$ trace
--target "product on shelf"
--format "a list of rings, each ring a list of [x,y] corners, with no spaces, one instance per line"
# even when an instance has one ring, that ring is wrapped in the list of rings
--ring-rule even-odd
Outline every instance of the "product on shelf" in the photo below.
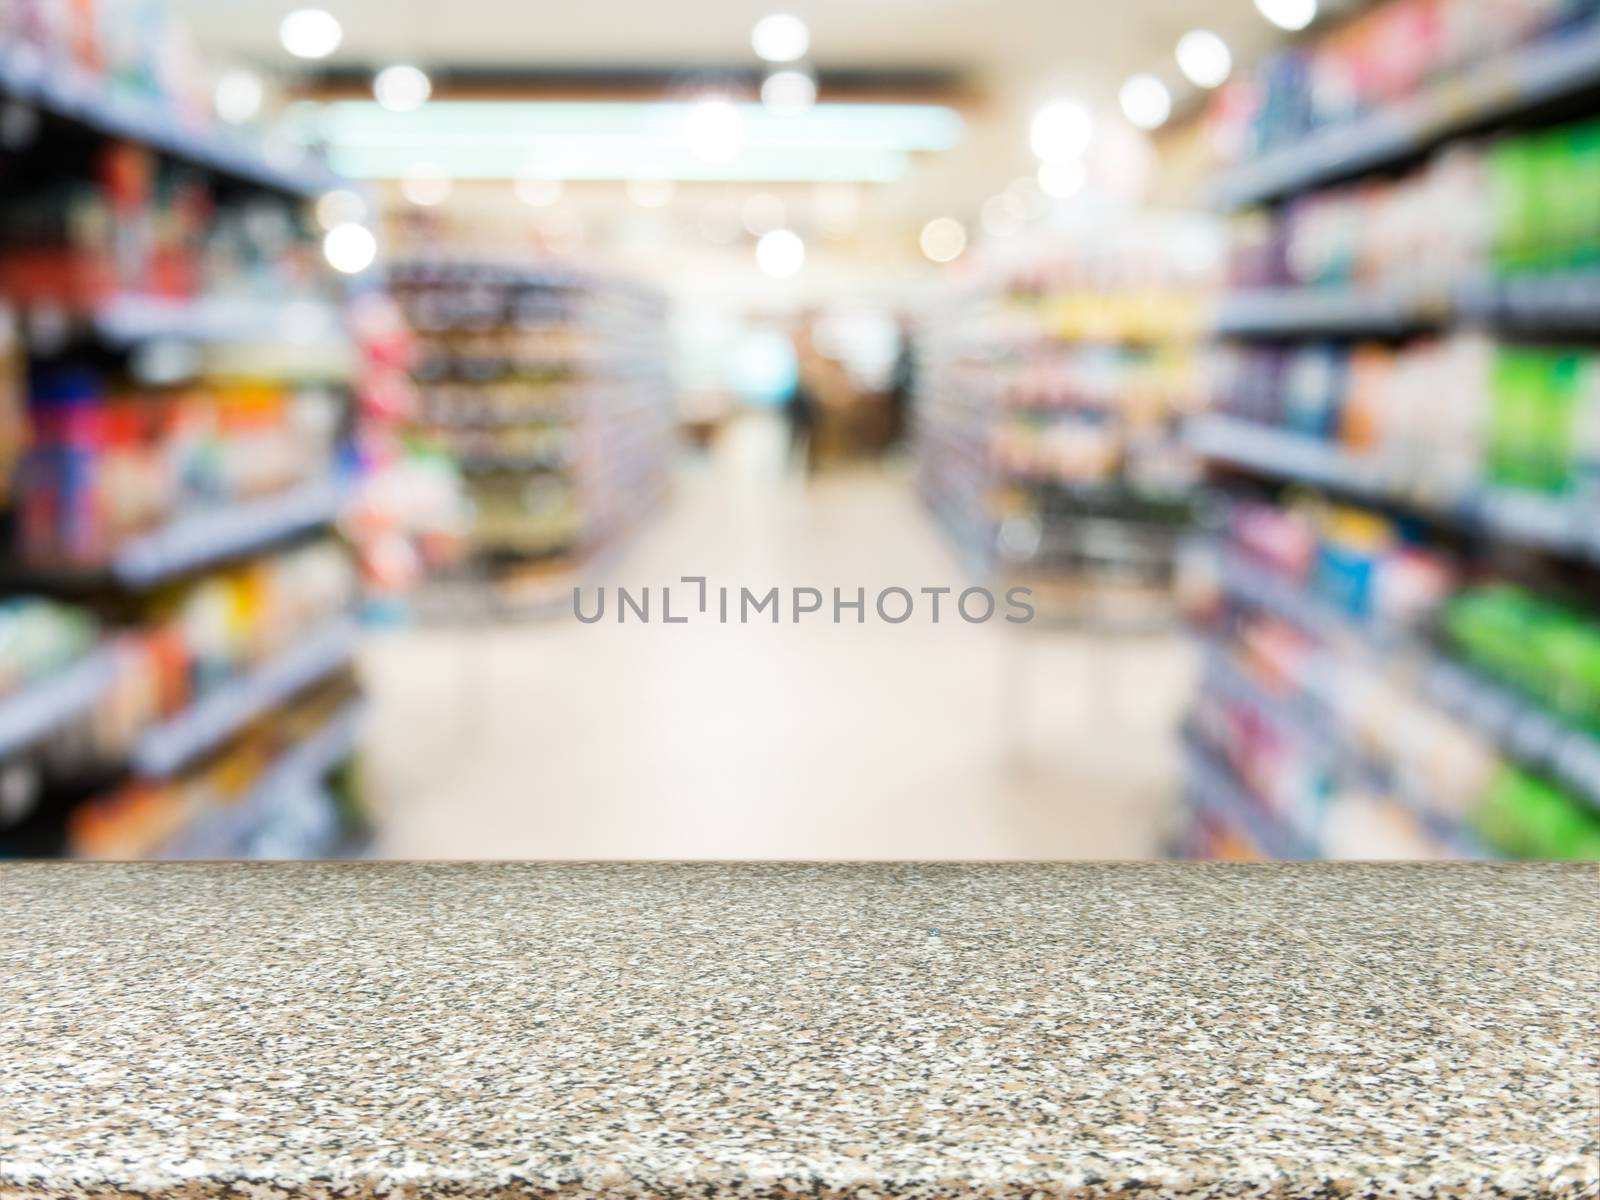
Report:
[[[1373,469],[1377,477],[1405,482],[1408,490],[1447,501],[1486,487],[1533,492],[1585,506],[1600,504],[1600,359],[1591,349],[1497,344],[1481,334],[1465,333],[1393,347],[1382,343],[1231,344],[1217,348],[1214,359],[1213,410],[1335,445]]]
[[[98,640],[98,627],[92,616],[83,610],[35,597],[0,598],[0,701],[54,675],[87,652]]]
[[[203,298],[210,303],[251,298],[280,305],[296,300],[324,301],[320,250],[294,200],[265,192],[220,203],[204,173],[164,162],[150,150],[127,143],[105,143],[91,177],[56,176],[13,188],[0,203],[0,290],[20,305],[52,307],[69,315],[96,315],[116,301],[149,303]],[[279,328],[269,323],[268,337]]]
[[[297,388],[271,380],[199,382],[189,387],[151,391],[86,366],[40,366],[33,373],[30,400],[31,443],[16,475],[14,495],[20,559],[31,565],[92,565],[104,562],[125,539],[190,514],[278,492],[327,473],[339,400],[318,388]]]
[[[351,423],[349,351],[339,314],[341,294],[304,201],[328,182],[221,129],[212,113],[213,82],[161,0],[115,3],[16,0],[0,4],[0,105],[6,109],[6,183],[0,206],[0,576],[9,589],[74,599],[83,612],[32,599],[5,599],[0,634],[27,642],[0,650],[0,727],[14,735],[0,758],[0,853],[56,854],[97,820],[84,801],[160,788],[172,774],[200,768],[237,783],[237,764],[269,742],[287,755],[267,768],[252,829],[290,820],[290,767],[308,787],[351,755],[355,714],[326,736],[314,735],[288,707],[349,663],[357,575],[344,548],[324,535],[337,517],[339,456]],[[144,853],[154,846],[107,835],[108,853]],[[42,736],[44,709],[73,717]],[[238,840],[211,846],[218,854],[249,852]]]
[[[1450,600],[1442,625],[1453,647],[1468,661],[1511,684],[1536,703],[1566,721],[1600,734],[1600,620],[1575,608],[1535,597],[1524,589],[1511,586],[1475,587]]]
[[[1244,160],[1294,145],[1310,134],[1341,127],[1420,95],[1437,95],[1442,106],[1450,105],[1452,83],[1467,71],[1510,54],[1540,38],[1568,36],[1592,23],[1596,6],[1589,0],[1519,0],[1513,3],[1484,3],[1480,0],[1387,0],[1341,22],[1328,36],[1272,54],[1257,69],[1254,79],[1231,86],[1216,110],[1219,136]]]
[[[349,822],[321,779],[326,765],[349,752],[355,700],[349,681],[337,678],[244,730],[218,755],[174,779],[134,780],[73,810],[68,827],[68,852],[84,858],[203,857],[322,857],[335,847]]]
[[[1451,143],[1423,165],[1398,179],[1365,180],[1296,195],[1272,212],[1253,210],[1236,213],[1231,222],[1229,284],[1239,288],[1382,286],[1417,304],[1416,315],[1427,315],[1426,300],[1447,300],[1450,291],[1495,276],[1517,277],[1594,268],[1600,258],[1600,121],[1592,119],[1547,130],[1501,136],[1486,143]]]
[[[1204,404],[1205,374],[1201,348],[1214,255],[1204,253],[1216,240],[1208,221],[1149,216],[995,267],[989,279],[952,298],[921,330],[915,428],[920,488],[970,560],[987,568],[1067,579],[1110,573],[1159,585],[1170,567],[1173,532],[1183,519],[1196,468],[1179,435],[1179,422]]]
[[[1600,779],[1589,762],[1596,681],[1596,626],[1571,610],[1535,601],[1517,589],[1476,587],[1458,594],[1461,569],[1447,554],[1418,540],[1421,534],[1384,515],[1320,501],[1302,501],[1285,510],[1258,500],[1230,504],[1218,557],[1221,598],[1195,613],[1211,631],[1204,685],[1189,724],[1193,735],[1236,781],[1236,800],[1285,825],[1296,845],[1328,857],[1423,856],[1489,853],[1582,858],[1600,834]],[[1515,684],[1537,709],[1499,716],[1503,702],[1452,663],[1451,656]],[[1388,826],[1387,840],[1361,840]],[[1572,775],[1571,788],[1555,775]]]
[[[621,283],[551,266],[516,267],[436,258],[400,264],[392,274],[397,297],[418,340],[415,433],[459,470],[473,508],[468,542],[479,556],[506,566],[571,561],[595,553],[650,513],[663,493],[674,431],[670,388],[666,377],[665,308],[660,298]]]

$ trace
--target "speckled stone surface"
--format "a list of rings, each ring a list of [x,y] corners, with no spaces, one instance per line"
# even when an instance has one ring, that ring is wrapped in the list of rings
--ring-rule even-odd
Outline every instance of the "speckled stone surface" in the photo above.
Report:
[[[38,865],[0,866],[0,1196],[517,1196],[959,1200],[963,1197],[1584,1197],[1600,1192],[1600,882],[1595,867],[1068,865]]]

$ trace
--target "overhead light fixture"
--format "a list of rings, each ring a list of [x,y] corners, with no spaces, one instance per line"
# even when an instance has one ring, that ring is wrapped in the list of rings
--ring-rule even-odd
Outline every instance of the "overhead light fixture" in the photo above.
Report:
[[[1165,123],[1171,113],[1172,103],[1170,92],[1160,79],[1150,74],[1138,74],[1126,79],[1119,92],[1119,102],[1124,114],[1131,123],[1142,129],[1154,129]]]
[[[1307,28],[1318,15],[1318,0],[1255,0],[1256,8],[1264,18],[1279,28],[1293,32]]]
[[[374,79],[373,89],[375,98],[382,107],[393,112],[409,112],[421,107],[432,95],[432,84],[428,75],[420,69],[412,65],[397,64],[385,68],[378,72]]]
[[[780,279],[792,276],[800,270],[805,260],[806,248],[801,238],[791,230],[781,228],[768,231],[759,238],[755,250],[756,261],[760,270],[769,277]]]
[[[324,257],[334,269],[346,274],[357,274],[369,267],[375,259],[377,246],[375,237],[365,226],[355,223],[340,224],[328,231],[323,240]]]
[[[1176,57],[1179,67],[1187,78],[1198,87],[1209,89],[1217,87],[1226,80],[1232,69],[1232,55],[1225,41],[1214,32],[1198,28],[1183,35],[1176,46]]]
[[[951,217],[939,217],[926,223],[920,232],[919,245],[924,255],[934,263],[947,263],[953,261],[963,253],[967,244],[967,232],[961,222]]]
[[[326,58],[337,50],[342,40],[342,26],[332,14],[320,8],[301,8],[290,12],[280,21],[279,34],[281,44],[291,54],[300,58],[314,60]]]
[[[214,107],[218,117],[229,124],[246,124],[260,114],[264,98],[264,84],[259,74],[246,68],[233,68],[224,72],[217,80],[214,92]]]
[[[1080,157],[1087,149],[1093,134],[1093,120],[1087,108],[1077,101],[1063,98],[1050,101],[1037,110],[1030,127],[1030,144],[1036,156],[1045,161],[1056,161]]]
[[[414,167],[403,179],[400,186],[402,194],[408,201],[420,207],[434,207],[444,202],[452,191],[451,179],[432,165]]]
[[[685,118],[684,139],[690,151],[696,158],[713,163],[727,162],[738,155],[744,140],[743,120],[737,108],[726,99],[711,98],[700,101],[691,107]]]
[[[548,207],[555,204],[561,197],[563,190],[562,181],[529,173],[518,176],[513,185],[514,192],[518,200],[530,207]]]
[[[766,61],[784,63],[796,61],[806,54],[810,45],[810,32],[805,22],[793,14],[775,13],[759,19],[752,30],[751,43],[756,54]]]
[[[451,178],[513,181],[521,171],[552,179],[624,182],[645,172],[654,178],[738,183],[891,182],[904,176],[916,154],[945,151],[960,143],[964,124],[959,113],[942,105],[818,102],[802,113],[780,116],[760,104],[707,97],[713,109],[682,101],[504,101],[432,99],[414,112],[392,113],[371,99],[330,101],[316,114],[295,115],[287,127],[307,141],[327,144],[330,167],[350,179],[400,179],[416,162],[430,162]],[[737,151],[725,161],[710,161],[698,150],[725,153],[730,143]]]
[[[638,206],[644,208],[661,208],[670,203],[675,193],[675,186],[671,180],[656,178],[637,178],[626,181],[626,191],[631,201]]]
[[[1083,163],[1078,159],[1043,163],[1038,170],[1037,179],[1040,190],[1052,198],[1061,199],[1069,198],[1081,192],[1086,183],[1086,171]]]
[[[785,225],[787,220],[786,206],[781,198],[769,192],[757,192],[747,197],[741,207],[741,221],[750,235],[759,237]]]
[[[363,222],[369,214],[366,200],[358,193],[348,188],[340,188],[326,192],[316,200],[314,214],[319,226],[328,231],[340,225]]]
[[[788,68],[770,73],[763,81],[760,91],[761,101],[767,110],[777,115],[796,115],[807,110],[815,103],[817,95],[817,84],[811,74],[801,69]]]
[[[833,238],[845,237],[854,231],[859,221],[861,205],[860,190],[855,185],[838,183],[821,183],[814,186],[812,201],[813,218],[824,235]]]
[[[1024,214],[1021,202],[1008,192],[1002,192],[988,198],[983,204],[980,215],[980,221],[985,232],[993,237],[1007,237],[1020,231],[1024,223]]]
[[[1046,199],[1034,175],[1024,175],[1013,179],[1007,186],[1006,191],[1012,198],[1024,221],[1036,220],[1044,215],[1048,210]]]

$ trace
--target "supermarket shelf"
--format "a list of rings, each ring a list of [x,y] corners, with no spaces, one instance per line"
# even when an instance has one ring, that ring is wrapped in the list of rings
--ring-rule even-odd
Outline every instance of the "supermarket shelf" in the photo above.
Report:
[[[1280,617],[1326,640],[1365,642],[1377,658],[1391,659],[1401,652],[1422,662],[1420,691],[1426,699],[1470,727],[1509,760],[1548,775],[1600,812],[1600,738],[1567,725],[1536,705],[1469,668],[1397,632],[1369,629],[1298,588],[1234,554],[1224,559],[1223,582],[1225,591],[1237,600]]]
[[[261,148],[217,130],[193,128],[170,105],[153,99],[111,91],[86,71],[52,62],[24,43],[14,42],[0,49],[0,94],[29,104],[105,137],[136,142],[168,156],[245,183],[294,196],[313,197],[338,184],[338,177],[321,165],[274,164]]]
[[[1394,336],[1444,323],[1455,309],[1450,296],[1413,294],[1390,288],[1332,286],[1249,289],[1230,293],[1220,302],[1214,324],[1215,331],[1223,336],[1366,335]]]
[[[1600,271],[1586,270],[1468,281],[1452,287],[1423,289],[1348,285],[1243,289],[1231,293],[1220,302],[1213,327],[1217,335],[1238,337],[1393,336],[1439,328],[1456,321],[1509,329],[1571,334],[1600,332]]]
[[[1455,134],[1537,105],[1559,100],[1600,86],[1600,26],[1566,36],[1552,38],[1507,54],[1498,55],[1450,80],[1430,87],[1416,97],[1378,110],[1367,116],[1320,131],[1223,173],[1214,190],[1214,199],[1221,207],[1238,209],[1403,161]]]
[[[1534,493],[1487,489],[1463,495],[1445,504],[1386,481],[1380,463],[1355,457],[1333,445],[1308,436],[1237,418],[1209,416],[1190,421],[1185,438],[1197,453],[1213,461],[1282,481],[1318,486],[1376,503],[1403,507],[1495,539],[1600,563],[1600,527],[1582,507]]]
[[[130,759],[135,772],[147,777],[167,777],[219,747],[249,723],[318,680],[343,667],[352,658],[357,644],[357,628],[353,618],[342,616],[329,621],[291,649],[242,676],[223,685],[184,712],[152,728],[138,739]]]
[[[1407,786],[1391,767],[1367,757],[1334,730],[1327,711],[1315,700],[1304,696],[1285,697],[1268,691],[1244,672],[1232,660],[1225,648],[1213,642],[1207,645],[1203,686],[1251,709],[1299,743],[1308,756],[1332,776],[1384,799],[1386,803],[1407,814],[1432,840],[1457,858],[1484,859],[1495,857],[1459,819],[1439,810],[1426,796]]]
[[[1304,435],[1237,418],[1206,416],[1189,421],[1184,435],[1192,448],[1203,457],[1279,479],[1316,485],[1368,496],[1380,490],[1376,465],[1356,459],[1334,446]]]
[[[113,680],[114,666],[112,656],[104,650],[95,650],[47,678],[27,685],[20,690],[0,699],[0,759],[87,714],[110,687]]]
[[[96,310],[91,321],[97,334],[111,345],[128,346],[151,340],[176,340],[207,343],[303,344],[308,336],[322,342],[332,341],[341,328],[340,315],[331,306],[311,301],[290,302],[239,298],[174,299],[156,296],[125,295],[115,298]]]
[[[162,527],[127,540],[107,563],[98,566],[26,567],[6,571],[4,585],[13,590],[29,588],[52,593],[90,591],[102,587],[148,588],[179,577],[195,570],[251,553],[302,532],[332,523],[343,504],[341,491],[332,480],[319,479],[276,494],[209,511],[183,516]]]
[[[1264,808],[1237,779],[1233,772],[1191,736],[1185,738],[1185,797],[1192,808],[1226,826],[1240,830],[1258,849],[1271,858],[1286,860],[1314,860],[1320,857],[1315,845]]]
[[[243,855],[252,832],[258,829],[284,797],[304,792],[356,751],[366,707],[365,701],[352,700],[309,737],[288,748],[240,802],[226,808],[205,812],[154,856],[163,859],[233,858]]]

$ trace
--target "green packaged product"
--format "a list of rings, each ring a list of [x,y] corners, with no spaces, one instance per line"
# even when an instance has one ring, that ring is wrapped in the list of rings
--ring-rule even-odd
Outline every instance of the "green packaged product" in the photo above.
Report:
[[[1512,857],[1536,859],[1589,860],[1600,858],[1600,819],[1558,788],[1542,780],[1508,767],[1497,776],[1471,819],[1475,829],[1486,842]]]

